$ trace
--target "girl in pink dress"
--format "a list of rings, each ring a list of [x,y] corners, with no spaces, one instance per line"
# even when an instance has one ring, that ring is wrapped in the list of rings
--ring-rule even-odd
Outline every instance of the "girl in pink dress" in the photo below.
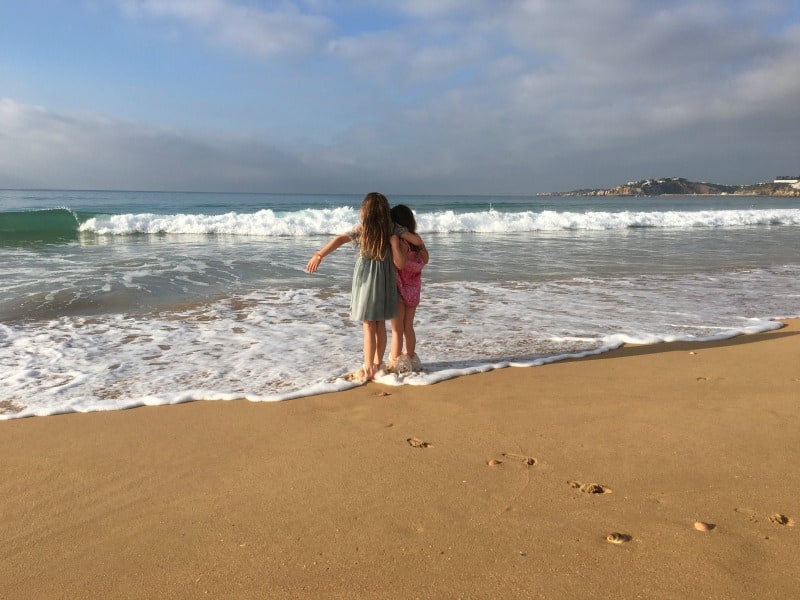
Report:
[[[399,295],[397,316],[391,320],[392,335],[389,370],[399,373],[418,372],[422,370],[421,362],[416,353],[416,336],[414,328],[414,319],[421,293],[421,272],[429,260],[429,255],[423,241],[416,233],[416,221],[412,210],[405,205],[400,204],[391,208],[391,216],[394,223],[415,236],[402,236],[406,238],[416,238],[419,243],[404,242],[408,249],[404,268],[397,270],[397,284]]]

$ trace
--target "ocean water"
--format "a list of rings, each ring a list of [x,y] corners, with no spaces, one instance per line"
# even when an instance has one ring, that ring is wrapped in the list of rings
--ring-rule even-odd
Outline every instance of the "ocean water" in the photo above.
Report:
[[[0,191],[0,419],[184,402],[197,399],[275,401],[352,387],[342,376],[361,363],[362,327],[348,318],[350,281],[355,255],[349,244],[325,259],[317,275],[304,272],[306,261],[333,235],[350,229],[357,221],[362,196],[74,191]],[[403,378],[390,374],[380,381],[390,385],[425,385],[464,374],[511,366],[527,367],[607,350],[629,343],[717,339],[777,328],[776,319],[800,316],[800,202],[796,199],[739,196],[627,198],[388,196],[391,202],[411,205],[432,260],[423,273],[423,298],[417,314],[418,351],[426,371]]]

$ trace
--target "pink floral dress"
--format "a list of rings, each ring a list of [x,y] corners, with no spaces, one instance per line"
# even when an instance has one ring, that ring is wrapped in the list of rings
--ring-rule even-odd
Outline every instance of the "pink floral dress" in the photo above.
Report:
[[[398,290],[401,298],[407,306],[416,307],[420,303],[421,287],[421,273],[425,265],[423,260],[417,251],[410,249],[406,257],[405,267],[397,271],[396,277]]]

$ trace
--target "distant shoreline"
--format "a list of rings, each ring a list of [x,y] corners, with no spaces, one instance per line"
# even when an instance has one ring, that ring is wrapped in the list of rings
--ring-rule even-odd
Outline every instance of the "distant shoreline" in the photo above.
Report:
[[[581,189],[564,192],[550,192],[538,193],[537,196],[687,196],[765,196],[800,197],[800,184],[788,182],[784,183],[763,183],[733,186],[703,182],[695,182],[682,178],[669,177],[671,178],[651,179],[629,182],[610,188]]]

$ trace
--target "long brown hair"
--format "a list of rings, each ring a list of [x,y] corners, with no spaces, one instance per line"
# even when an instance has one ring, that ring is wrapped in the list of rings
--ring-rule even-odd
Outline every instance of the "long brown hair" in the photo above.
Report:
[[[390,238],[393,232],[393,224],[390,213],[390,206],[388,200],[383,194],[376,192],[370,192],[365,197],[361,206],[361,252],[364,257],[375,260],[382,260],[386,257],[390,244]]]

